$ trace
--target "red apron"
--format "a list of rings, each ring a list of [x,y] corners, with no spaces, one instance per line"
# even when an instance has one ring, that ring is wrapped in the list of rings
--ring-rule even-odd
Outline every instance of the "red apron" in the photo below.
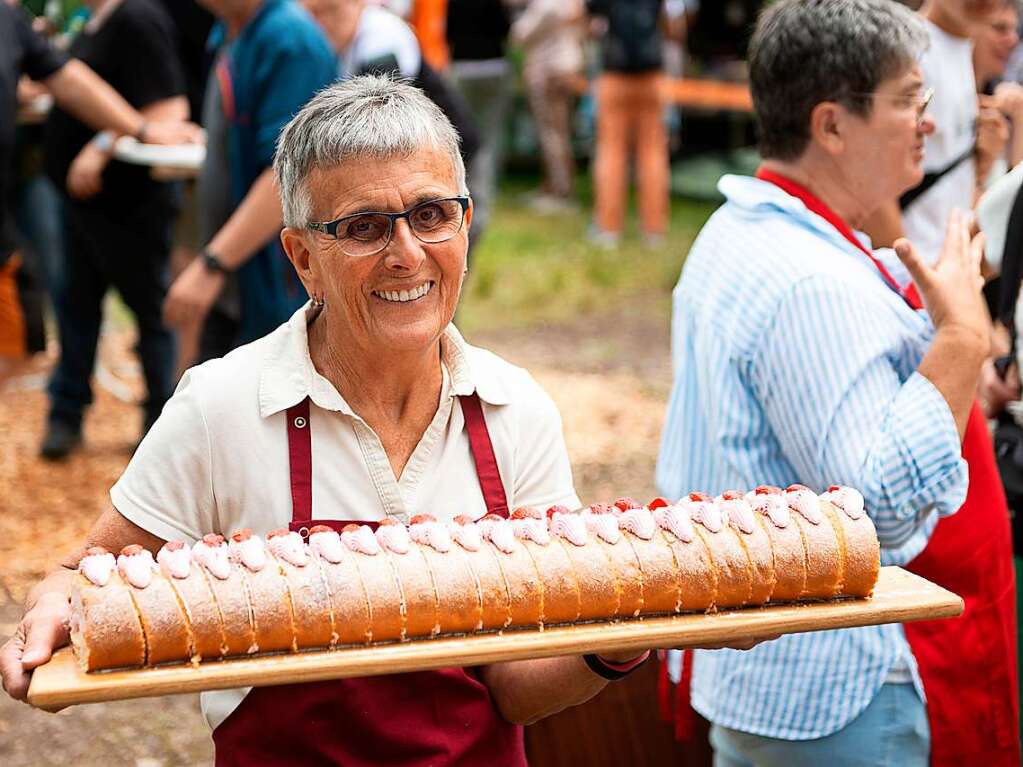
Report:
[[[298,765],[319,765],[419,767],[462,764],[495,767],[524,767],[526,763],[522,727],[510,724],[499,715],[487,689],[473,669],[452,669],[259,688],[254,688],[213,733],[217,767],[294,767]],[[287,411],[288,438],[293,510],[291,529],[305,533],[313,524],[325,524],[339,530],[349,521],[312,520],[310,408],[308,399]],[[508,516],[507,500],[478,395],[459,397],[487,511]]]
[[[957,513],[939,521],[924,550],[906,568],[962,596],[966,609],[961,619],[906,623],[904,628],[924,683],[931,734],[931,764],[935,767],[971,765],[1019,767],[1020,757],[1017,680],[1015,586],[1009,515],[987,424],[977,404],[973,403],[961,451],[970,471],[967,499]],[[885,268],[857,239],[846,223],[808,190],[777,174],[761,169],[756,175],[803,201],[807,208],[829,222],[848,241],[867,255],[890,287],[902,296],[913,309],[923,308],[914,284],[903,291]],[[686,735],[692,731],[687,684],[680,684],[676,699],[676,732]],[[668,690],[665,681],[661,686],[662,710],[668,707]],[[686,657],[683,677],[688,676],[692,659]]]

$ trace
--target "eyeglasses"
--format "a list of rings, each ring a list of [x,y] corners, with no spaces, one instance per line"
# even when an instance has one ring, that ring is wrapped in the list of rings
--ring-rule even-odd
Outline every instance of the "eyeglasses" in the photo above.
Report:
[[[327,235],[336,239],[342,252],[349,256],[358,257],[374,255],[385,249],[392,239],[395,223],[402,218],[406,220],[412,233],[423,243],[436,244],[452,239],[461,229],[470,200],[469,196],[456,196],[423,202],[401,213],[373,212],[357,213],[328,222],[309,223],[306,228]]]
[[[923,120],[924,115],[935,94],[935,88],[928,88],[921,94],[908,96],[871,93],[853,93],[849,95],[860,97],[869,98],[883,98],[898,102],[902,102],[906,106],[915,106],[917,111],[917,118],[918,122]]]

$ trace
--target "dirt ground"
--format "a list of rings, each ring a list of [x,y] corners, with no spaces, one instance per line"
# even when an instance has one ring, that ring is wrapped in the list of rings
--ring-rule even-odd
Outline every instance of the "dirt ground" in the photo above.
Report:
[[[633,309],[625,313],[605,313],[566,324],[471,336],[469,340],[529,369],[554,398],[561,409],[577,487],[584,502],[610,499],[627,494],[646,499],[654,495],[653,470],[671,375],[667,319],[662,314]],[[94,517],[109,504],[107,492],[127,462],[139,431],[140,416],[132,401],[140,389],[138,371],[130,355],[131,337],[114,331],[103,337],[101,385],[85,424],[85,447],[63,464],[48,464],[36,458],[47,406],[43,386],[49,361],[44,358],[0,393],[0,597],[0,643],[14,630],[28,587],[83,536]],[[0,764],[9,767],[40,767],[51,765],[131,765],[149,767],[210,764],[212,750],[207,729],[200,719],[196,695],[76,707],[55,715],[41,713],[0,695]]]

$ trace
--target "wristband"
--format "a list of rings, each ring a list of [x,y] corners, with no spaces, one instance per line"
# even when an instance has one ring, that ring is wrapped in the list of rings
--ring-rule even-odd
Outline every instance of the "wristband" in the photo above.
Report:
[[[228,270],[214,253],[205,248],[200,251],[198,256],[201,261],[208,272],[215,274],[226,274]]]
[[[94,136],[90,143],[98,150],[105,153],[109,153],[113,149],[114,139],[113,134],[108,131],[101,131]]]
[[[608,661],[595,654],[584,655],[583,659],[587,666],[597,675],[609,681],[616,681],[626,676],[641,666],[650,656],[649,650],[638,657],[630,661],[619,663]]]

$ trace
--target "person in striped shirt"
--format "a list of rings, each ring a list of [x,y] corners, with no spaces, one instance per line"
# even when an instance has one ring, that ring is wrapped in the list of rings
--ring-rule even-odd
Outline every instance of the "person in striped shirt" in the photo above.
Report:
[[[858,228],[875,207],[920,182],[924,138],[934,130],[918,60],[928,41],[920,20],[899,4],[875,0],[779,0],[762,14],[750,45],[750,77],[764,160],[756,179],[725,176],[718,184],[727,201],[710,219],[693,245],[673,297],[674,380],[657,468],[658,487],[666,495],[801,483],[820,491],[835,482],[860,488],[882,543],[882,565],[901,564],[951,586],[967,600],[965,617],[930,628],[933,639],[911,637],[911,627],[897,624],[785,636],[746,652],[696,653],[692,674],[692,705],[710,721],[716,767],[879,764],[1019,764],[1013,633],[1011,556],[1007,515],[983,418],[973,403],[979,373],[988,345],[988,321],[980,293],[980,237],[970,240],[965,215],[953,213],[938,263],[928,266],[906,239],[877,252]],[[677,653],[668,667],[679,677]]]

